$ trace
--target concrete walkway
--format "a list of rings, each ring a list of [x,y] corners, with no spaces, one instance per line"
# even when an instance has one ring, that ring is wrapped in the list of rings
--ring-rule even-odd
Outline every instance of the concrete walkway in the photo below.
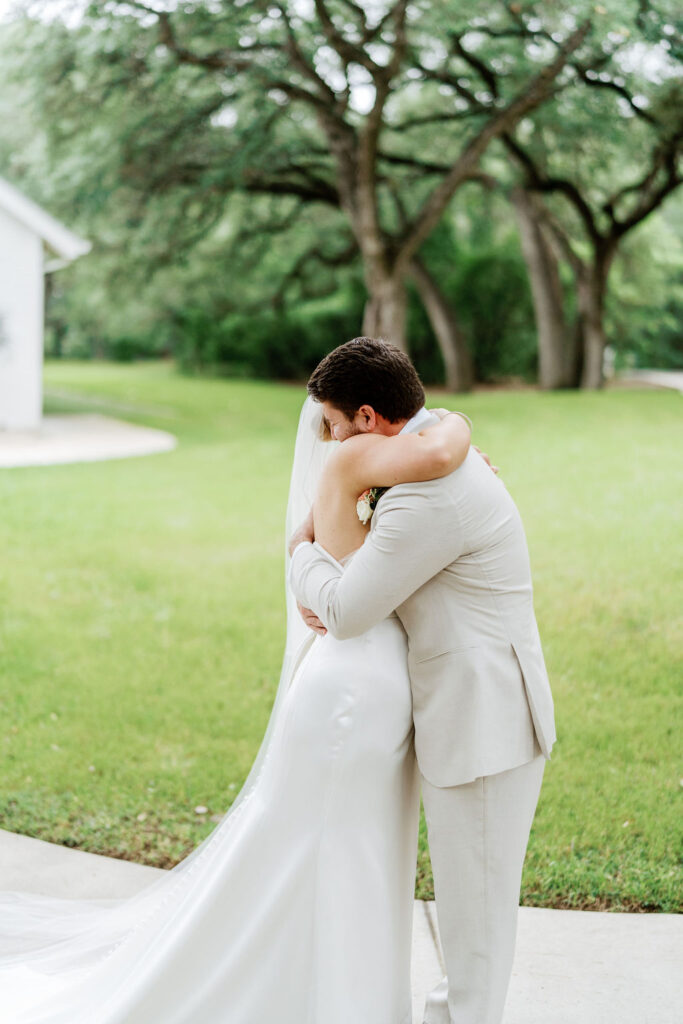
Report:
[[[177,441],[172,434],[156,429],[141,426],[99,414],[84,413],[44,416],[40,429],[29,431],[0,431],[0,467],[40,466],[124,458],[161,453],[175,448]]]
[[[683,371],[656,370],[644,369],[621,372],[617,376],[617,380],[640,382],[658,387],[673,389],[683,394]]]
[[[678,1024],[683,1018],[683,916],[615,914],[521,908],[515,961],[504,1024]],[[161,873],[155,869],[76,851],[0,830],[0,887],[72,897],[132,895]],[[441,979],[443,971],[434,903],[415,901],[412,969],[414,1024],[421,1024],[425,995]]]

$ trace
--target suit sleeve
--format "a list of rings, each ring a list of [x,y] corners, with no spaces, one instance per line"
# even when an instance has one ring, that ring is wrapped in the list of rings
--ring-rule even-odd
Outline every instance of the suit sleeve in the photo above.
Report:
[[[397,495],[387,496],[376,512],[379,519],[346,570],[318,544],[302,544],[295,550],[290,567],[289,583],[298,601],[315,612],[333,636],[342,640],[360,635],[385,618],[414,592],[462,553],[462,534],[454,509],[435,509],[428,495],[412,492],[408,500]]]

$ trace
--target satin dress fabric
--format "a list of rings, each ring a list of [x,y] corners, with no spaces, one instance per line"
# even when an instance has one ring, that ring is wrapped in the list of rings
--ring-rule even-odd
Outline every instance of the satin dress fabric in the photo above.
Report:
[[[230,828],[197,856],[174,885],[163,887],[139,920],[87,965],[66,965],[56,973],[43,974],[34,963],[0,969],[3,1024],[411,1024],[410,953],[419,807],[419,779],[415,761],[406,635],[394,614],[359,637],[340,641],[329,635],[314,638],[293,677],[256,785],[233,815]],[[67,901],[59,901],[55,912],[68,913]],[[97,935],[97,915],[108,911],[94,910],[93,936]]]

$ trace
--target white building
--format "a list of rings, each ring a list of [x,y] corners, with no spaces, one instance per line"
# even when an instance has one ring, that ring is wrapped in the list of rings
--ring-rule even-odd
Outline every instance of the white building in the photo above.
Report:
[[[40,427],[42,415],[43,331],[44,321],[44,274],[62,267],[90,250],[92,244],[74,234],[40,207],[0,177],[0,430],[33,430]]]

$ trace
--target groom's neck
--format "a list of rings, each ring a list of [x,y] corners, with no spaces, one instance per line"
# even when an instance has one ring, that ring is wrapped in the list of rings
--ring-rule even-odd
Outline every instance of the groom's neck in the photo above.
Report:
[[[396,434],[399,434],[403,428],[408,422],[408,420],[399,420],[398,423],[386,423],[383,430],[378,430],[377,433],[384,434],[385,437],[392,437]]]
[[[382,417],[377,417],[377,423],[374,432],[387,436],[393,436],[399,433],[408,421],[407,418],[394,423],[391,422]]]

